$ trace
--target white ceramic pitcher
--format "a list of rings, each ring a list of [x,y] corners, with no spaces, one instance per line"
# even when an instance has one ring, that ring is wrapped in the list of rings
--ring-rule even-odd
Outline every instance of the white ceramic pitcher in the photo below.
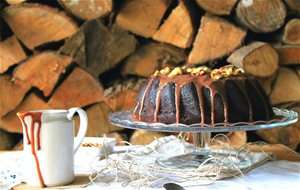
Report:
[[[68,110],[40,110],[16,113],[22,122],[23,131],[24,155],[25,162],[24,163],[24,181],[29,185],[45,187],[48,186],[58,186],[65,185],[72,182],[74,179],[74,155],[81,143],[86,133],[88,124],[88,119],[85,111],[79,108],[72,108]],[[73,115],[77,112],[80,118],[80,124],[78,134],[74,141],[74,128]]]

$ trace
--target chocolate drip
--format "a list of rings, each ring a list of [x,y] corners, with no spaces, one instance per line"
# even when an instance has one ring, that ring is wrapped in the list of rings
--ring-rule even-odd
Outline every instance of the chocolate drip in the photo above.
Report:
[[[201,89],[205,88],[209,89],[211,98],[211,124],[218,122],[220,117],[216,117],[214,112],[217,111],[215,107],[216,95],[220,95],[220,102],[222,102],[224,111],[224,123],[228,123],[233,121],[229,121],[229,104],[228,102],[229,94],[227,94],[226,82],[231,81],[235,84],[242,94],[248,107],[249,121],[253,121],[253,108],[249,97],[246,90],[245,81],[250,78],[243,75],[235,76],[231,76],[223,78],[217,80],[212,78],[206,74],[198,76],[187,74],[170,77],[164,75],[160,76],[151,76],[142,96],[136,106],[134,111],[133,118],[136,114],[139,120],[142,121],[142,112],[144,108],[145,104],[146,95],[148,94],[151,87],[155,78],[159,79],[159,82],[156,93],[155,107],[154,114],[151,119],[148,119],[148,121],[160,122],[159,115],[163,93],[162,91],[165,85],[171,83],[175,83],[175,103],[176,119],[176,123],[179,123],[181,118],[180,107],[182,88],[186,83],[192,83],[196,88],[197,93],[197,97],[199,101],[199,107],[201,115],[201,123],[207,123],[205,116],[205,106],[203,90]],[[259,95],[262,96],[261,92],[258,88]],[[271,116],[268,109],[268,116]],[[265,105],[266,110],[267,109],[268,105]],[[136,113],[138,110],[138,116]],[[252,78],[250,77],[252,83]]]
[[[264,106],[266,113],[267,118],[270,118],[271,116],[270,110],[268,109],[269,105],[267,103],[266,98],[265,100],[263,93],[262,95],[263,91],[260,89],[258,89],[258,87],[255,82],[256,81],[250,80],[248,80],[256,90],[258,93],[264,104]]]
[[[212,89],[210,89],[211,97],[211,124],[214,124],[215,118],[214,110],[215,104],[214,105],[215,99],[215,91]]]
[[[235,83],[241,91],[246,99],[247,103],[249,107],[249,121],[253,121],[253,110],[252,105],[250,99],[246,90],[245,82],[246,80],[245,78],[241,78],[243,79],[235,80]]]
[[[154,79],[155,78],[151,78],[148,83],[143,95],[142,98],[141,104],[138,116],[138,119],[141,120],[141,116],[144,105],[145,97],[148,91],[149,90],[152,83]]]
[[[227,95],[225,87],[225,82],[226,84],[227,78],[226,80],[222,80],[221,83],[216,83],[218,91],[218,93],[220,96],[223,104],[224,110],[224,122],[227,123],[229,122],[229,112]]]
[[[195,84],[198,96],[200,110],[201,116],[201,123],[204,124],[205,122],[204,106],[203,96],[202,91],[202,86],[196,84],[196,86]]]
[[[46,186],[43,179],[40,168],[39,160],[36,153],[36,150],[40,150],[41,149],[40,142],[40,137],[41,121],[41,117],[42,113],[40,112],[33,112],[35,113],[27,112],[20,112],[16,114],[20,117],[20,118],[25,130],[27,142],[28,145],[31,144],[31,151],[34,157],[36,164],[37,171],[40,183],[42,187],[46,187]],[[29,138],[29,130],[27,125],[25,121],[25,117],[26,117],[29,116],[31,117],[30,136]],[[37,132],[35,135],[35,124],[37,124]],[[36,137],[36,142],[35,140]]]
[[[180,93],[182,85],[176,84],[175,85],[175,99],[176,103],[175,101],[176,111],[176,123],[180,123]]]
[[[161,98],[161,92],[163,87],[160,87],[161,82],[160,81],[157,94],[156,99],[156,105],[154,115],[154,121],[157,122],[158,122],[158,114],[160,106]]]

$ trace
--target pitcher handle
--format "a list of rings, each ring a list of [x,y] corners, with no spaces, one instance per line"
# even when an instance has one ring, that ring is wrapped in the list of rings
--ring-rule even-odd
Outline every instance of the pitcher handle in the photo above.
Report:
[[[75,107],[76,108],[70,108],[68,111],[67,118],[70,120],[72,120],[73,117],[76,112],[78,113],[80,120],[79,130],[77,135],[74,140],[74,154],[75,154],[83,140],[86,134],[88,125],[88,118],[86,113],[83,109]]]

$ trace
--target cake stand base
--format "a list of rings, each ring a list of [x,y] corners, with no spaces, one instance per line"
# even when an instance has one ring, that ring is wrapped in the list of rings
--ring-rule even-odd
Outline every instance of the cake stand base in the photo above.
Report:
[[[211,139],[211,132],[196,132],[194,133],[193,134],[193,143],[195,147],[198,147],[191,153],[185,154],[165,159],[161,159],[157,160],[157,164],[163,167],[178,169],[190,169],[199,167],[199,165],[208,164],[212,162],[208,160],[213,157],[212,156],[212,151],[209,147],[209,146]]]

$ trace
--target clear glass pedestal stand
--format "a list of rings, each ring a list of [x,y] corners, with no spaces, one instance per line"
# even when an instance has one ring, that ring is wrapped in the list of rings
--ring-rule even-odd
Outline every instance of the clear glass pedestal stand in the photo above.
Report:
[[[230,124],[226,123],[217,123],[213,125],[199,123],[190,125],[182,124],[171,124],[155,123],[137,122],[133,121],[131,115],[133,110],[115,112],[110,114],[109,118],[111,123],[120,127],[125,128],[143,130],[151,131],[170,132],[189,132],[193,133],[193,143],[195,146],[195,150],[191,153],[186,154],[158,161],[158,164],[165,167],[171,167],[181,168],[179,167],[189,168],[189,167],[193,168],[197,167],[205,161],[209,160],[212,154],[212,151],[209,146],[211,139],[211,132],[219,132],[242,131],[246,131],[266,129],[278,127],[282,127],[287,126],[294,123],[298,121],[298,114],[291,110],[272,108],[275,114],[275,118],[271,120],[267,121],[244,122],[232,123]]]

